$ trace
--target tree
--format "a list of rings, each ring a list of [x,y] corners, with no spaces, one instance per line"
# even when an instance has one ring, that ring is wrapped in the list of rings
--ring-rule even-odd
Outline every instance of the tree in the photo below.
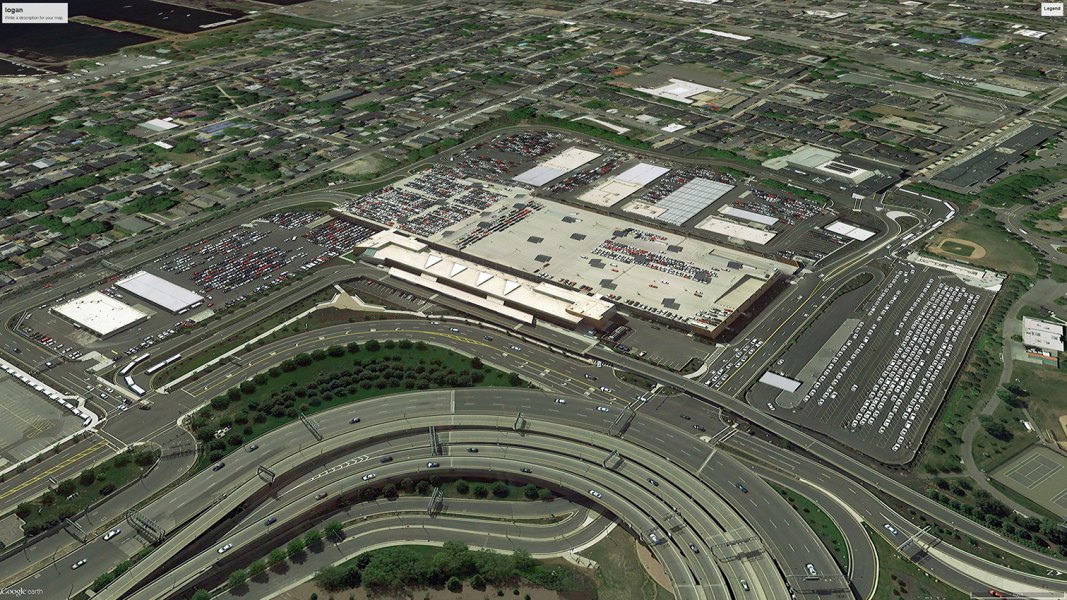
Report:
[[[524,549],[518,549],[511,555],[512,562],[515,570],[521,572],[525,572],[530,570],[536,566],[536,561],[528,551]]]
[[[279,564],[285,561],[287,557],[287,553],[285,549],[279,548],[275,548],[268,554],[267,559],[268,564],[272,566]]]
[[[529,484],[523,487],[523,495],[528,499],[533,500],[538,498],[539,491],[538,486],[533,484]]]
[[[266,571],[267,565],[265,561],[261,559],[253,562],[248,566],[248,574],[250,578],[254,578],[260,575]]]
[[[400,489],[406,493],[411,494],[415,489],[415,485],[414,481],[410,478],[404,478],[400,483]]]
[[[360,345],[356,342],[349,342],[346,346],[347,351],[350,353],[358,353],[360,350]]]
[[[544,501],[548,501],[552,500],[554,496],[551,490],[544,488],[540,488],[538,492],[538,496],[539,500]]]
[[[286,546],[286,552],[287,556],[291,557],[296,555],[300,553],[304,550],[305,546],[304,541],[300,538],[295,538],[289,542]]]
[[[989,435],[999,440],[1006,442],[1013,440],[1014,435],[1002,422],[988,417],[985,417],[981,419],[983,427]]]
[[[294,359],[298,366],[307,366],[312,364],[313,360],[311,355],[307,353],[299,353]]]
[[[227,582],[230,588],[237,587],[245,583],[248,577],[247,572],[242,569],[238,569],[230,573]]]
[[[367,341],[364,345],[365,349],[370,352],[376,352],[380,350],[381,346],[379,342],[374,339],[372,339]]]
[[[471,360],[471,367],[474,369],[482,369],[484,365],[481,359],[477,357],[473,357]]]
[[[492,491],[493,495],[499,498],[503,498],[507,497],[509,493],[509,489],[507,485],[503,482],[498,481],[494,483],[492,487]]]
[[[470,485],[464,480],[460,479],[455,482],[455,491],[460,494],[467,494],[470,490]]]
[[[344,529],[341,523],[337,521],[329,521],[324,527],[324,533],[326,538],[336,542],[342,541],[344,536]]]
[[[453,576],[447,580],[446,586],[448,590],[454,593],[458,593],[462,591],[462,582],[457,577]]]
[[[26,502],[21,502],[16,508],[15,512],[17,516],[24,519],[26,517],[31,513],[33,509],[33,504]]]
[[[314,548],[321,545],[323,536],[319,530],[315,529],[311,529],[305,533],[303,540],[306,548]]]
[[[482,591],[486,590],[486,583],[484,578],[479,574],[475,574],[471,580],[470,584],[472,588]]]
[[[522,385],[522,380],[520,376],[515,373],[511,373],[509,377],[509,385],[516,387]]]
[[[429,493],[431,489],[430,483],[425,480],[421,480],[416,484],[415,491],[420,495],[425,495]]]
[[[388,483],[383,487],[382,494],[387,498],[391,500],[398,498],[398,491],[396,485],[392,483]]]
[[[197,589],[191,597],[190,600],[211,600],[212,596],[208,590],[202,589]]]
[[[94,469],[85,469],[79,476],[78,483],[84,487],[88,487],[94,483],[96,479],[96,475]]]
[[[392,547],[379,550],[373,553],[368,562],[362,571],[362,583],[373,590],[395,590],[412,585],[423,585],[429,581],[430,575],[429,568],[425,561],[421,560],[419,555],[409,548],[401,547]]]
[[[479,483],[474,486],[473,491],[474,495],[479,498],[486,498],[489,492],[488,487],[483,484]]]
[[[316,572],[315,579],[316,583],[325,590],[329,592],[335,592],[356,587],[360,584],[360,573],[358,567],[352,565],[347,567],[335,566],[328,566],[323,568]]]
[[[68,496],[72,494],[76,491],[76,483],[72,480],[65,480],[60,482],[56,489],[57,493],[62,496]]]

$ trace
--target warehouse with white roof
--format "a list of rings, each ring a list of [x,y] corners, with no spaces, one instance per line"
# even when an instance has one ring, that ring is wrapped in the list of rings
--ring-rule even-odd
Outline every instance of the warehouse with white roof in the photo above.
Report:
[[[52,312],[63,317],[78,327],[86,330],[99,337],[104,338],[129,328],[147,319],[149,315],[120,301],[95,291],[53,307]]]
[[[178,315],[203,302],[203,297],[193,292],[146,271],[140,271],[115,283],[115,286],[140,298]]]

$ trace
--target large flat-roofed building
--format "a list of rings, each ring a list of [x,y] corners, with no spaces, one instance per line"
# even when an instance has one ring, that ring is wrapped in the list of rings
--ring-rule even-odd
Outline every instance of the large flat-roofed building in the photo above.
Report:
[[[796,265],[728,246],[721,245],[531,195],[526,189],[438,173],[414,175],[379,193],[372,193],[333,212],[343,218],[364,219],[410,233],[409,242],[396,239],[364,257],[414,274],[433,285],[447,285],[481,298],[474,303],[488,302],[537,315],[555,315],[556,322],[575,325],[584,319],[591,323],[602,321],[610,306],[641,316],[690,330],[702,336],[716,337],[783,276],[795,273]],[[473,198],[488,198],[471,211],[468,207]],[[421,256],[430,249],[410,245],[425,242],[436,254]]]
[[[1024,324],[1023,339],[1024,345],[1056,352],[1063,352],[1065,347],[1064,339],[1065,329],[1063,325],[1024,316]]]
[[[582,293],[546,282],[533,281],[465,260],[460,257],[435,250],[425,243],[392,230],[377,233],[360,245],[365,248],[361,258],[370,263],[386,266],[393,277],[428,288],[436,292],[525,323],[533,323],[535,317],[575,328],[581,326],[602,329],[616,312],[614,304],[595,294]]]
[[[104,338],[129,328],[147,319],[147,314],[120,301],[95,291],[56,306],[52,310],[75,325],[90,332],[99,337]]]
[[[172,313],[179,314],[203,302],[203,297],[198,294],[145,271],[141,271],[115,282],[115,286],[123,290],[141,298]]]

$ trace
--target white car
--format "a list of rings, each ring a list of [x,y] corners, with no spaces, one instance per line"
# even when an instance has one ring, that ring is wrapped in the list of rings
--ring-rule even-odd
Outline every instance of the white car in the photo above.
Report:
[[[454,328],[449,328],[449,331],[452,332],[459,332],[461,331],[457,328],[456,328],[452,327]]]
[[[513,351],[517,352],[521,351],[521,347],[514,345],[513,345],[509,348]]]
[[[83,558],[78,561],[72,565],[71,569],[75,570],[79,568],[87,563],[87,559]]]
[[[894,536],[895,536],[899,535],[899,531],[889,523],[885,523],[883,526],[888,532]]]
[[[594,497],[599,498],[597,499],[603,498],[603,495],[595,490],[589,490],[589,494]]]
[[[106,533],[102,538],[105,541],[110,540],[121,532],[121,529],[117,528]]]
[[[609,408],[602,406],[598,406],[597,409],[598,411],[603,412],[609,412]]]
[[[555,401],[555,403],[560,404],[566,404],[567,402],[565,399],[561,398],[556,398]]]
[[[362,478],[363,481],[368,481],[376,477],[376,473],[369,473],[371,474],[364,475]]]
[[[233,543],[228,543],[218,549],[217,553],[221,554],[225,553],[233,547]]]
[[[600,391],[607,393],[612,393],[614,389],[604,386],[600,386]]]

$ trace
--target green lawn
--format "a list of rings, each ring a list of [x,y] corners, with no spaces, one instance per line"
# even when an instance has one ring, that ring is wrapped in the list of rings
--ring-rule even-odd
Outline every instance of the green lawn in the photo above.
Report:
[[[580,553],[597,563],[596,578],[599,584],[597,597],[601,600],[665,600],[674,597],[671,593],[656,583],[648,574],[639,560],[636,550],[636,540],[623,529],[617,527],[605,538],[593,546]]]
[[[1050,432],[1056,440],[1067,443],[1067,433],[1059,421],[1060,416],[1067,415],[1067,396],[1062,392],[1067,386],[1067,372],[1050,367],[1031,363],[1015,362],[1013,366],[1012,377],[1018,379],[1019,385],[1030,394],[1024,398],[1029,411],[1036,421],[1033,425],[1044,431]]]
[[[840,530],[836,524],[826,513],[807,498],[789,489],[771,484],[779,492],[800,515],[816,534],[833,556],[843,571],[848,572],[849,560],[848,548]]]
[[[1037,264],[1027,249],[1013,239],[996,220],[969,215],[943,227],[938,235],[931,239],[930,247],[935,247],[947,238],[957,238],[974,243],[985,250],[985,255],[980,257],[971,256],[957,259],[973,265],[992,269],[1003,272],[1031,275],[1036,275]]]
[[[923,600],[934,598],[945,600],[968,600],[968,595],[932,577],[904,558],[879,535],[865,525],[867,533],[873,541],[877,552],[879,564],[879,578],[873,600]]]

